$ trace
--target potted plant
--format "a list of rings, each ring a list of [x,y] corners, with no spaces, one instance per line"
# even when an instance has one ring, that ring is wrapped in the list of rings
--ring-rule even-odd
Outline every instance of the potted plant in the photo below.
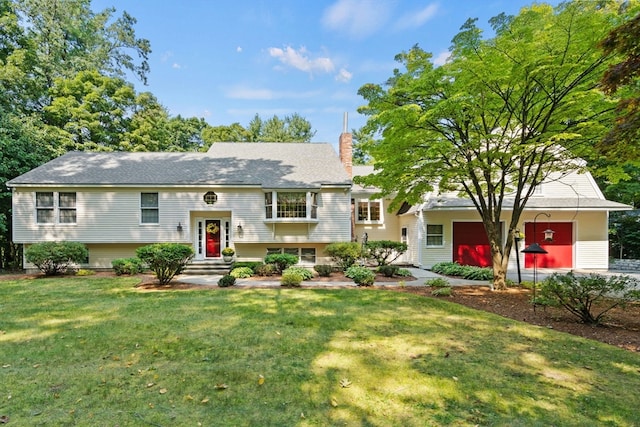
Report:
[[[221,252],[223,256],[223,260],[226,262],[231,262],[235,253],[235,251],[233,248],[229,247],[225,247]]]

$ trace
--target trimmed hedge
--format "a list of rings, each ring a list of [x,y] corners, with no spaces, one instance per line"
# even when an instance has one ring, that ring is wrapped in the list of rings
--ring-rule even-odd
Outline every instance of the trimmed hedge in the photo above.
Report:
[[[43,273],[48,276],[56,275],[66,273],[72,266],[84,262],[88,256],[88,251],[84,243],[63,241],[61,242],[43,242],[33,244],[26,248],[24,252],[26,260],[34,265]]]
[[[160,243],[139,247],[136,251],[137,256],[149,266],[149,269],[155,273],[158,280],[161,285],[167,284],[172,280],[174,276],[181,273],[194,255],[193,247],[175,243]]]
[[[356,242],[335,242],[326,246],[325,253],[330,256],[333,262],[339,267],[341,271],[345,271],[354,264],[358,259],[362,257],[362,248],[360,244]]]

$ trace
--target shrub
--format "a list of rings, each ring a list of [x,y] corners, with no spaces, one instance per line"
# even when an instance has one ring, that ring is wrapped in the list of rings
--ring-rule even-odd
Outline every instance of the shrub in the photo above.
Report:
[[[233,267],[235,268],[244,267],[248,267],[252,269],[254,273],[256,272],[256,268],[264,264],[263,263],[262,261],[237,261],[233,263]]]
[[[425,286],[431,286],[429,287],[439,288],[450,287],[450,284],[448,280],[444,278],[438,277],[436,278],[432,278],[425,281]]]
[[[264,260],[265,264],[274,264],[278,273],[282,272],[289,267],[294,265],[298,263],[298,257],[291,254],[283,253],[281,254],[270,254],[266,256]]]
[[[228,275],[223,275],[217,282],[219,287],[229,287],[234,285],[236,281],[236,277],[230,274],[226,274]]]
[[[24,251],[26,260],[34,265],[43,273],[48,276],[64,273],[74,265],[84,262],[88,256],[88,252],[84,244],[77,242],[42,242],[31,245]]]
[[[493,281],[493,269],[489,267],[483,267],[485,268],[473,266],[463,266],[463,271],[462,278],[470,280]]]
[[[385,240],[378,241],[370,241],[365,244],[365,252],[364,256],[375,261],[377,266],[382,266],[390,264],[406,252],[408,247],[407,244],[395,241]]]
[[[314,277],[313,272],[306,268],[302,267],[297,267],[293,266],[295,267],[290,267],[286,269],[283,273],[283,275],[288,272],[294,271],[294,272],[298,273],[302,276],[303,280],[310,280]]]
[[[248,278],[252,276],[253,276],[254,272],[251,268],[247,267],[235,267],[229,274],[235,278]]]
[[[392,265],[381,265],[377,270],[386,277],[392,277],[398,272],[399,268],[398,266]]]
[[[357,266],[349,267],[345,273],[345,276],[352,279],[359,286],[372,286],[375,281],[375,274],[369,269],[365,267]]]
[[[410,277],[412,276],[412,272],[408,269],[404,268],[399,268],[397,272],[396,271],[396,275],[403,277]]]
[[[485,267],[485,268],[474,266],[461,265],[455,262],[442,262],[434,265],[431,270],[436,273],[454,277],[460,277],[469,280],[478,280],[493,281],[493,272],[492,268]]]
[[[432,293],[433,296],[451,296],[452,294],[452,287],[448,286],[446,287],[440,287],[433,289],[431,293]]]
[[[131,275],[143,272],[145,267],[143,261],[135,257],[125,258],[114,259],[112,262],[112,267],[116,275]]]
[[[333,271],[333,267],[331,265],[323,264],[319,264],[314,266],[314,270],[321,276],[324,277],[330,277]]]
[[[261,264],[257,266],[254,270],[257,275],[262,276],[271,276],[276,273],[277,267],[273,264],[262,264],[261,262]]]
[[[295,270],[290,269],[286,269],[282,274],[281,281],[281,286],[294,287],[299,287],[303,281],[303,277],[301,273]]]
[[[326,246],[325,253],[331,257],[335,264],[339,267],[341,271],[345,271],[350,267],[355,264],[356,260],[362,257],[362,248],[360,244],[356,242],[335,242],[337,243],[332,243]]]
[[[554,305],[561,306],[580,319],[585,324],[598,324],[602,319],[603,315],[615,307],[621,306],[630,301],[640,298],[639,280],[626,276],[617,275],[608,277],[593,273],[586,276],[576,276],[572,272],[565,274],[555,273],[543,280],[540,289],[540,301],[547,301]],[[595,312],[596,308],[596,302],[599,308],[599,312]]]
[[[144,262],[148,265],[149,269],[154,272],[160,284],[164,285],[170,282],[174,276],[181,273],[192,258],[194,254],[192,247],[175,243],[158,243],[140,247],[136,251],[136,255]]]
[[[445,275],[450,276],[461,276],[463,269],[461,265],[455,262],[442,262],[434,264],[431,270],[436,273]]]

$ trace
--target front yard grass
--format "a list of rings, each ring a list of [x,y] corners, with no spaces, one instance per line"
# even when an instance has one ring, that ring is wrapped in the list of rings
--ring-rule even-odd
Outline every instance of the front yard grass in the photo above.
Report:
[[[640,403],[640,354],[441,301],[398,292],[369,289],[229,289],[143,292],[135,289],[136,278],[79,277],[0,281],[0,417],[9,425],[166,426],[170,425],[217,426],[428,426],[432,425],[637,426]]]

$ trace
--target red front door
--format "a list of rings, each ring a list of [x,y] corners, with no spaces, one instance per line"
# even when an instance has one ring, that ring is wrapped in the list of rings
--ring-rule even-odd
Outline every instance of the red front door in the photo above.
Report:
[[[205,245],[206,249],[205,253],[206,257],[221,257],[220,238],[220,220],[206,220],[205,223],[206,239],[206,243]]]
[[[533,223],[525,223],[525,247],[535,242],[548,252],[547,254],[536,254],[536,263],[538,268],[573,268],[572,255],[572,223],[554,223],[538,222],[536,225],[536,231],[534,235]],[[534,254],[525,254],[525,268],[534,268]],[[554,231],[552,242],[544,242],[544,231],[549,228]]]
[[[466,265],[482,267],[487,267],[492,265],[490,247],[484,226],[482,222],[455,222],[453,225],[453,261],[462,265]]]

